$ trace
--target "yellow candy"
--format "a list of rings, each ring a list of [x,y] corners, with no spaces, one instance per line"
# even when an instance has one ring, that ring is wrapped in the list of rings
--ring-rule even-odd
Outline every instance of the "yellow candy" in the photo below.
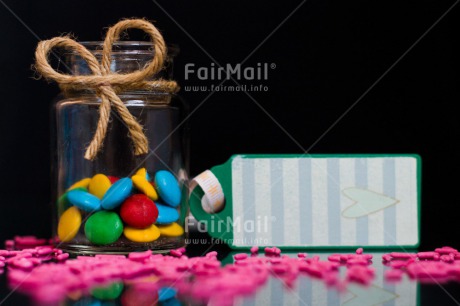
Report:
[[[81,290],[77,290],[67,293],[67,297],[72,300],[75,301],[79,300],[82,296],[83,294]]]
[[[147,180],[144,174],[144,176],[139,175],[135,174],[137,175],[132,176],[132,180],[135,187],[140,191],[144,193],[148,197],[154,201],[158,199],[158,197],[157,193],[153,187]]]
[[[96,174],[91,180],[88,187],[88,191],[92,194],[101,199],[109,188],[111,187],[111,183],[108,177],[103,174]]]
[[[77,234],[79,230],[82,221],[82,217],[79,209],[73,206],[67,209],[62,215],[59,221],[58,228],[58,235],[59,239],[63,242],[67,242],[73,239]]]
[[[159,230],[162,236],[165,236],[174,237],[183,235],[184,231],[182,227],[178,224],[174,222],[174,223],[167,225],[158,225]]]
[[[137,242],[150,242],[154,241],[159,238],[160,234],[160,232],[158,228],[153,224],[147,228],[143,229],[139,229],[127,226],[126,225],[123,232],[126,238],[132,241]]]
[[[131,285],[148,284],[155,283],[159,281],[159,277],[155,276],[147,276],[145,277],[141,277],[139,278],[137,277],[133,279],[127,279],[123,280],[123,283],[127,285]]]
[[[87,188],[91,180],[91,178],[85,178],[75,183],[68,188],[68,190],[70,190],[82,187],[85,188]]]
[[[147,176],[147,172],[146,168],[140,168],[135,174],[135,175],[139,175],[140,176],[145,177]]]

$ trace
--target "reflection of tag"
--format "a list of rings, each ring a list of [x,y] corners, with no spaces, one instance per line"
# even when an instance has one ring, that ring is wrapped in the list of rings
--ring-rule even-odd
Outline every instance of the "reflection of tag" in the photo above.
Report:
[[[215,177],[211,182],[219,182],[222,193],[225,197],[225,203],[221,211],[213,214],[208,213],[211,209],[204,210],[202,206],[208,201],[202,188],[194,188],[190,200],[192,213],[200,221],[207,223],[208,232],[214,238],[222,239],[232,247],[268,246],[289,247],[353,247],[358,246],[391,247],[397,246],[414,247],[419,243],[420,158],[415,155],[308,155],[235,155],[227,162],[210,170]]]
[[[292,287],[286,287],[281,278],[272,275],[265,284],[253,295],[244,298],[239,305],[251,306],[268,305],[307,305],[312,306],[335,305],[349,306],[402,305],[419,305],[418,288],[419,284],[405,277],[399,282],[395,284],[386,282],[384,276],[384,271],[387,269],[380,260],[375,260],[371,267],[375,268],[375,277],[372,283],[368,286],[352,283],[348,283],[343,293],[339,292],[336,288],[327,286],[322,280],[305,275],[299,274],[296,285]],[[318,255],[322,260],[326,260],[331,253],[324,253],[322,252],[318,254],[314,253],[308,256]],[[226,263],[233,263],[232,257],[239,252],[234,252],[222,261]],[[282,254],[293,258],[297,258],[297,252],[283,252]],[[380,259],[384,253],[372,253],[375,259]],[[345,276],[345,271],[346,267],[342,266],[340,271],[343,278]]]
[[[347,288],[354,296],[354,297],[341,305],[346,306],[364,306],[368,305],[370,306],[374,305],[378,305],[395,300],[398,296],[391,292],[377,286],[373,285],[368,287],[364,287],[359,285],[352,285]]]

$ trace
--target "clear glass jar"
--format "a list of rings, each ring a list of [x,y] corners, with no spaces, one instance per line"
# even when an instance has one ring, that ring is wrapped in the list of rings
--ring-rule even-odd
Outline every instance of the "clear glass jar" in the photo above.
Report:
[[[54,231],[58,240],[57,245],[65,251],[82,254],[109,253],[125,253],[149,249],[160,252],[184,246],[187,231],[185,219],[188,214],[188,141],[186,117],[187,107],[181,99],[175,95],[154,92],[138,91],[117,93],[127,108],[144,128],[150,149],[148,155],[134,156],[133,145],[125,124],[113,109],[107,133],[101,150],[93,162],[84,158],[86,148],[92,139],[98,122],[100,100],[91,89],[74,92],[67,92],[59,96],[53,108],[54,144],[52,149],[55,181],[53,193],[56,205]],[[151,44],[147,42],[118,42],[113,46],[111,70],[120,73],[128,73],[140,69],[155,56]],[[95,203],[94,196],[104,203],[104,197],[119,191],[115,186],[118,178],[130,178],[133,186],[128,199],[125,193],[122,203],[117,206],[104,209],[103,205],[96,210],[86,207],[82,208],[80,201]],[[66,53],[64,57],[65,67],[74,75],[91,74],[86,63],[77,53]],[[177,49],[170,46],[164,68],[155,78],[171,79],[173,58],[177,53]],[[82,44],[100,60],[102,46],[102,42],[87,42]],[[136,174],[145,177],[145,181],[137,181],[137,186],[132,177]],[[175,203],[170,203],[171,192],[176,194]],[[151,191],[152,185],[158,196],[156,201]],[[144,195],[133,199],[134,194]],[[154,202],[155,209],[148,201]],[[146,181],[150,186],[145,187]],[[176,192],[180,192],[179,199]],[[125,202],[134,202],[129,205]]]

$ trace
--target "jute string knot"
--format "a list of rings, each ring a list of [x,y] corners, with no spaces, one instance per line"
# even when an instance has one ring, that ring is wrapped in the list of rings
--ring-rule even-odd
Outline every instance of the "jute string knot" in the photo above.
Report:
[[[87,49],[82,45],[69,37],[58,37],[39,42],[35,53],[36,61],[35,68],[44,78],[57,82],[63,91],[93,89],[101,101],[99,109],[99,117],[95,133],[84,155],[85,159],[94,160],[102,147],[107,131],[112,106],[127,126],[130,136],[133,141],[135,155],[140,155],[148,153],[148,141],[142,127],[129,111],[116,93],[129,90],[141,90],[168,93],[176,93],[179,88],[176,82],[161,79],[149,80],[147,79],[159,72],[162,68],[167,55],[167,49],[163,38],[157,28],[147,21],[140,19],[127,19],[119,22],[109,29],[104,40],[103,45],[101,62]],[[154,47],[154,55],[152,60],[142,69],[126,74],[121,74],[111,71],[112,49],[114,43],[119,40],[121,33],[130,28],[140,29],[149,35]],[[87,63],[93,75],[70,75],[61,73],[52,68],[49,62],[49,55],[53,48],[63,48],[70,49],[79,54]]]

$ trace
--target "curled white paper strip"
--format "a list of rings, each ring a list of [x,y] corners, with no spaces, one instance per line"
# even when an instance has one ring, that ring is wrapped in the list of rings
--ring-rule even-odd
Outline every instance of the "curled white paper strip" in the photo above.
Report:
[[[214,213],[218,212],[224,208],[225,199],[222,187],[218,179],[210,170],[206,170],[194,178],[191,182],[190,189],[191,193],[198,184],[204,192],[204,195],[201,200],[202,206],[204,211],[208,213]]]

